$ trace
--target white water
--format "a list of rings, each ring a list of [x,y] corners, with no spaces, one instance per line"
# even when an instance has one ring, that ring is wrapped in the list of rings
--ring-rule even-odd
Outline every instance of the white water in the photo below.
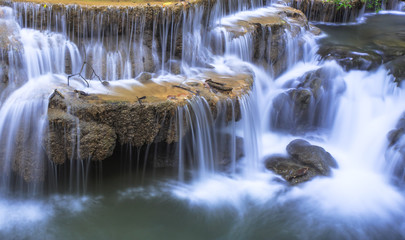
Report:
[[[214,161],[217,148],[211,122],[214,121],[207,111],[208,106],[204,99],[198,99],[179,112],[179,118],[184,115],[193,126],[191,149],[196,148],[194,159],[198,177],[191,182],[172,181],[152,187],[113,190],[113,201],[122,201],[130,199],[159,199],[169,196],[182,204],[189,203],[192,209],[201,207],[206,211],[220,211],[224,208],[231,208],[248,223],[251,206],[261,209],[288,209],[290,204],[294,205],[292,217],[296,217],[293,227],[314,229],[299,239],[323,238],[322,234],[316,235],[317,231],[323,232],[323,227],[332,225],[342,229],[337,238],[374,238],[368,226],[381,225],[395,226],[394,232],[405,238],[404,209],[405,200],[403,190],[392,185],[384,166],[384,155],[387,145],[386,134],[394,127],[405,107],[404,91],[393,84],[385,69],[381,68],[374,72],[358,71],[344,72],[335,62],[319,63],[314,55],[317,45],[306,36],[307,41],[304,62],[296,63],[296,59],[289,59],[289,70],[274,80],[268,69],[263,69],[241,60],[250,60],[244,52],[249,45],[244,41],[229,41],[224,56],[216,56],[211,63],[218,73],[233,73],[235,67],[252,70],[256,78],[253,92],[240,100],[243,119],[231,131],[244,138],[245,157],[239,162],[234,161],[232,174],[217,173]],[[335,111],[330,130],[326,131],[314,131],[302,136],[313,144],[322,146],[334,156],[339,165],[330,178],[318,178],[297,187],[289,187],[279,181],[277,176],[264,168],[263,162],[267,156],[276,153],[286,154],[285,147],[292,140],[299,137],[288,134],[276,132],[270,129],[272,101],[278,94],[285,91],[285,84],[296,77],[302,76],[306,72],[326,66],[337,70],[330,78],[344,81],[346,89],[338,98],[338,102],[329,102]],[[73,70],[81,67],[77,48],[61,35],[47,34],[24,28],[21,33],[24,44],[29,81],[9,96],[0,109],[0,136],[7,141],[6,149],[15,149],[14,129],[21,129],[23,125],[34,125],[35,132],[30,134],[41,136],[46,120],[47,98],[54,88],[66,79],[57,73],[65,73],[64,60],[55,66],[55,61],[63,59],[66,48],[71,51]],[[61,215],[66,214],[70,216],[96,210],[100,205],[101,198],[55,196],[45,200],[22,200],[14,201],[4,198],[0,203],[0,231],[18,238],[27,236],[16,232],[35,232],[35,226],[46,226]],[[3,172],[2,187],[7,188],[8,183]],[[244,238],[243,234],[235,237],[231,232],[229,239]],[[184,179],[183,169],[179,169],[180,181]],[[94,83],[92,91],[98,91],[98,83]],[[111,54],[111,60],[121,57]],[[196,49],[200,54],[208,51]],[[8,127],[7,122],[11,122],[14,127]],[[22,113],[31,113],[25,118]],[[293,43],[291,48],[298,48]],[[287,49],[293,53],[297,50]],[[196,62],[202,59],[191,59]],[[61,50],[59,46],[67,47]],[[20,122],[15,119],[25,120]]]

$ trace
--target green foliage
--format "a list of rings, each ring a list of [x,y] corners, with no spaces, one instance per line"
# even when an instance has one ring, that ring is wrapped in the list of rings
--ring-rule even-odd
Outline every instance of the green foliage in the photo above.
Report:
[[[365,3],[367,8],[369,9],[373,9],[377,12],[379,12],[381,9],[382,1],[384,0],[360,0],[364,3]],[[338,6],[337,7],[338,10],[342,8],[351,8],[353,7],[353,3],[352,0],[326,0],[326,2],[331,2]]]
[[[379,12],[381,10],[382,0],[368,0],[366,4],[366,7],[369,9],[373,9],[377,12]]]
[[[327,2],[332,2],[336,5],[338,10],[343,7],[346,8],[352,8],[352,1],[350,0],[327,0]]]

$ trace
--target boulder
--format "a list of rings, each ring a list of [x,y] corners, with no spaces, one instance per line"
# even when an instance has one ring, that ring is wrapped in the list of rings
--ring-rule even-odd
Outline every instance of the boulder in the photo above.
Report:
[[[343,80],[340,76],[339,70],[329,67],[325,67],[314,71],[311,71],[296,79],[289,81],[285,86],[287,90],[275,97],[272,104],[271,117],[271,125],[272,129],[295,134],[328,128],[333,122],[334,116],[340,95],[345,91],[345,84]]]
[[[273,171],[277,174],[293,185],[308,181],[318,176],[330,176],[332,167],[337,169],[338,165],[335,159],[326,151],[321,147],[313,145],[306,141],[301,139],[296,139],[289,143],[286,148],[287,150],[288,156],[274,155],[269,157],[265,162],[266,168]]]

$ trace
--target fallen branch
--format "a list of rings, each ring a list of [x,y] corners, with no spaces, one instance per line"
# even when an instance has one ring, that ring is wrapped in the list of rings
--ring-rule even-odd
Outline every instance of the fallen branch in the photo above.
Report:
[[[49,99],[51,99],[57,95],[61,97],[63,100],[64,98],[64,97],[56,88],[53,93],[50,95]]]
[[[210,87],[211,88],[216,89],[216,90],[224,92],[229,92],[233,90],[234,89],[230,87],[226,87],[224,83],[216,82],[211,79],[208,79],[204,82],[207,83]]]
[[[83,63],[79,73],[68,75],[68,85],[69,87],[70,79],[71,77],[78,76],[82,78],[87,84],[87,87],[89,87],[89,83],[87,79],[82,75],[83,70],[85,65],[87,65],[86,56],[85,57],[85,61]],[[92,70],[90,80],[94,78],[94,77],[98,77],[97,78],[104,86],[108,85],[108,82],[106,81],[102,81],[99,75],[97,74],[92,66],[87,66]]]
[[[174,85],[171,87],[178,88],[179,88],[187,91],[193,94],[198,95],[198,92],[195,92],[185,87],[178,85]]]
[[[140,105],[143,106],[142,100],[147,98],[145,97],[147,96],[144,96],[140,98],[137,97],[137,99]]]

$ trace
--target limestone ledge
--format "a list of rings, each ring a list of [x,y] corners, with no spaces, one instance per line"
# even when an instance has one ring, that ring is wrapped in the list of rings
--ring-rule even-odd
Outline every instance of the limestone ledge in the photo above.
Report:
[[[109,90],[109,94],[94,94],[76,90],[70,87],[62,87],[54,92],[50,98],[48,111],[49,125],[49,130],[44,140],[44,144],[49,159],[58,164],[62,164],[68,159],[74,158],[79,159],[90,159],[96,161],[101,161],[112,155],[116,144],[122,145],[126,144],[136,147],[159,142],[173,143],[179,141],[177,126],[182,120],[184,129],[183,134],[187,134],[190,128],[185,118],[178,119],[177,110],[187,104],[195,98],[202,97],[206,99],[211,109],[214,119],[220,114],[225,114],[228,121],[232,119],[232,107],[237,121],[240,117],[239,98],[250,91],[253,83],[253,76],[249,74],[243,74],[232,76],[219,75],[212,72],[205,74],[205,80],[188,80],[184,83],[171,81],[155,83],[151,80],[143,85],[136,85],[123,87],[111,84],[105,87]],[[219,107],[219,102],[221,106],[226,105],[226,107]]]

